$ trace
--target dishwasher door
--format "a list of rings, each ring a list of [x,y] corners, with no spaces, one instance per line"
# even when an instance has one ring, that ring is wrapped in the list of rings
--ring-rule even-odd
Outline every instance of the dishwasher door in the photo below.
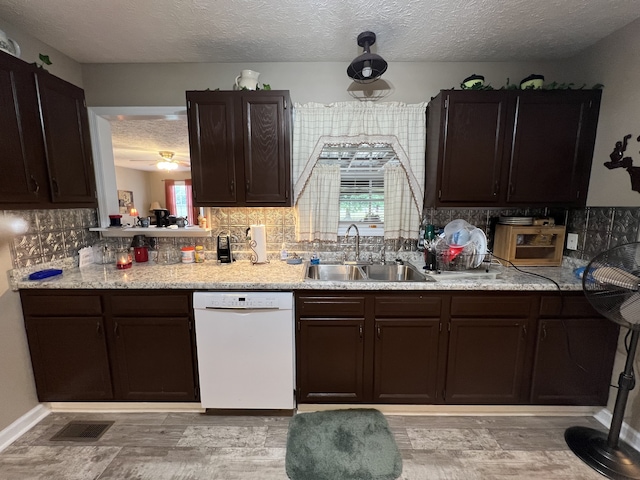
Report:
[[[294,392],[294,327],[293,294],[289,292],[195,292],[194,300],[197,351],[202,407],[214,409],[261,409],[290,410],[295,407]]]

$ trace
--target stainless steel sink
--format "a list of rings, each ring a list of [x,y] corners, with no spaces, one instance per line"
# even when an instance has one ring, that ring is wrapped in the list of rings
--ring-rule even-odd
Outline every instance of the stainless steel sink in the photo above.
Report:
[[[323,264],[319,265],[308,265],[306,277],[308,279],[328,281],[349,281],[364,280],[365,277],[364,273],[359,266],[353,265],[340,265]]]
[[[383,265],[352,265],[321,264],[307,266],[306,278],[311,280],[332,281],[367,281],[406,282],[416,282],[435,281],[435,280],[423,274],[411,265],[399,265],[395,264]]]
[[[414,267],[410,265],[403,265],[392,264],[388,265],[368,265],[362,267],[365,273],[370,280],[375,280],[393,282],[406,282],[427,281],[424,274],[420,272]]]

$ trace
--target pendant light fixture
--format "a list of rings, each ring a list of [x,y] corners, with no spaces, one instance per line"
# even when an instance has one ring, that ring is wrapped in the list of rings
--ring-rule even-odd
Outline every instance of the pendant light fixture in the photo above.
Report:
[[[358,83],[369,83],[378,79],[387,70],[387,63],[380,55],[370,53],[370,46],[374,44],[376,39],[375,33],[367,31],[360,34],[357,39],[357,44],[364,48],[364,53],[353,60],[347,69],[348,76]]]

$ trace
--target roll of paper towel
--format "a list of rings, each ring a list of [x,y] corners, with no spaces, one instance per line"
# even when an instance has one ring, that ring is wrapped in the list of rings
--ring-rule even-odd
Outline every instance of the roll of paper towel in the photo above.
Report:
[[[267,263],[266,232],[266,226],[261,224],[259,225],[250,225],[250,238],[251,236],[250,246],[253,252],[251,259],[252,263]]]

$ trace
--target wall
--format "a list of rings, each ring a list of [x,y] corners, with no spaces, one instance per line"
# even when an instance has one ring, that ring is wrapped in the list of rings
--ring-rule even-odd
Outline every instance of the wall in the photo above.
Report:
[[[640,74],[640,64],[637,54],[640,49],[640,20],[636,20],[593,46],[574,59],[569,66],[590,84],[598,82],[604,84],[601,109],[587,204],[591,206],[621,206],[636,207],[640,206],[640,193],[631,190],[629,174],[622,168],[608,170],[603,164],[608,160],[616,141],[621,140],[627,134],[632,134],[625,156],[633,158],[635,166],[640,167],[639,143],[635,140],[640,134],[640,92],[636,80]]]
[[[134,206],[138,211],[140,216],[145,216],[150,203],[149,186],[151,172],[122,167],[115,167],[117,189],[129,191],[133,193]],[[128,213],[123,214],[122,222],[125,223],[135,224],[136,218],[130,216]],[[117,212],[109,212],[112,213],[119,213]]]
[[[636,20],[588,49],[572,60],[568,66],[575,71],[589,83],[601,82],[604,87],[587,204],[596,207],[618,207],[614,208],[593,208],[575,212],[571,220],[571,229],[581,234],[579,244],[585,258],[590,258],[590,254],[609,248],[621,241],[620,235],[630,241],[638,239],[637,223],[640,216],[640,193],[631,190],[628,172],[621,168],[609,170],[602,164],[608,160],[616,141],[621,140],[627,134],[633,134],[625,155],[632,157],[636,166],[640,166],[639,143],[635,140],[640,133],[640,92],[635,81],[640,72],[640,63],[637,56],[640,46],[640,20]],[[630,394],[624,419],[636,430],[640,430],[640,393],[637,387]],[[624,335],[628,330],[622,327],[618,350],[612,375],[612,384],[617,385],[619,373],[623,370],[626,357]],[[617,390],[612,388],[608,408],[612,411]],[[637,355],[634,364],[635,371],[640,371],[640,361]]]
[[[216,64],[86,64],[82,66],[85,92],[88,106],[158,106],[185,105],[185,91],[211,89],[231,90],[236,77],[242,69],[249,68],[261,72],[260,81],[271,85],[272,89],[290,90],[292,101],[300,103],[314,102],[325,103],[354,100],[347,91],[351,83],[346,74],[346,65],[342,63],[292,63]],[[515,62],[500,63],[454,62],[391,62],[383,79],[392,85],[392,92],[383,100],[416,103],[427,101],[441,89],[458,88],[462,80],[473,73],[483,74],[487,82],[498,88],[506,83],[508,77],[513,84],[532,73],[542,73],[551,81],[580,83],[581,79],[573,76],[571,71],[565,68],[564,62],[529,63]]]
[[[13,268],[9,243],[3,242],[0,245],[0,271],[5,272],[0,281],[0,309],[2,316],[0,323],[0,390],[0,431],[38,404],[35,389],[24,328],[19,294],[10,290],[8,282],[8,271]],[[0,20],[0,28],[11,38],[17,41],[22,51],[22,59],[30,63],[37,59],[38,53],[49,54],[53,62],[52,66],[46,68],[53,74],[82,87],[82,75],[80,65],[54,49]],[[35,238],[40,246],[41,234],[37,233]],[[49,231],[44,237],[49,237]]]

